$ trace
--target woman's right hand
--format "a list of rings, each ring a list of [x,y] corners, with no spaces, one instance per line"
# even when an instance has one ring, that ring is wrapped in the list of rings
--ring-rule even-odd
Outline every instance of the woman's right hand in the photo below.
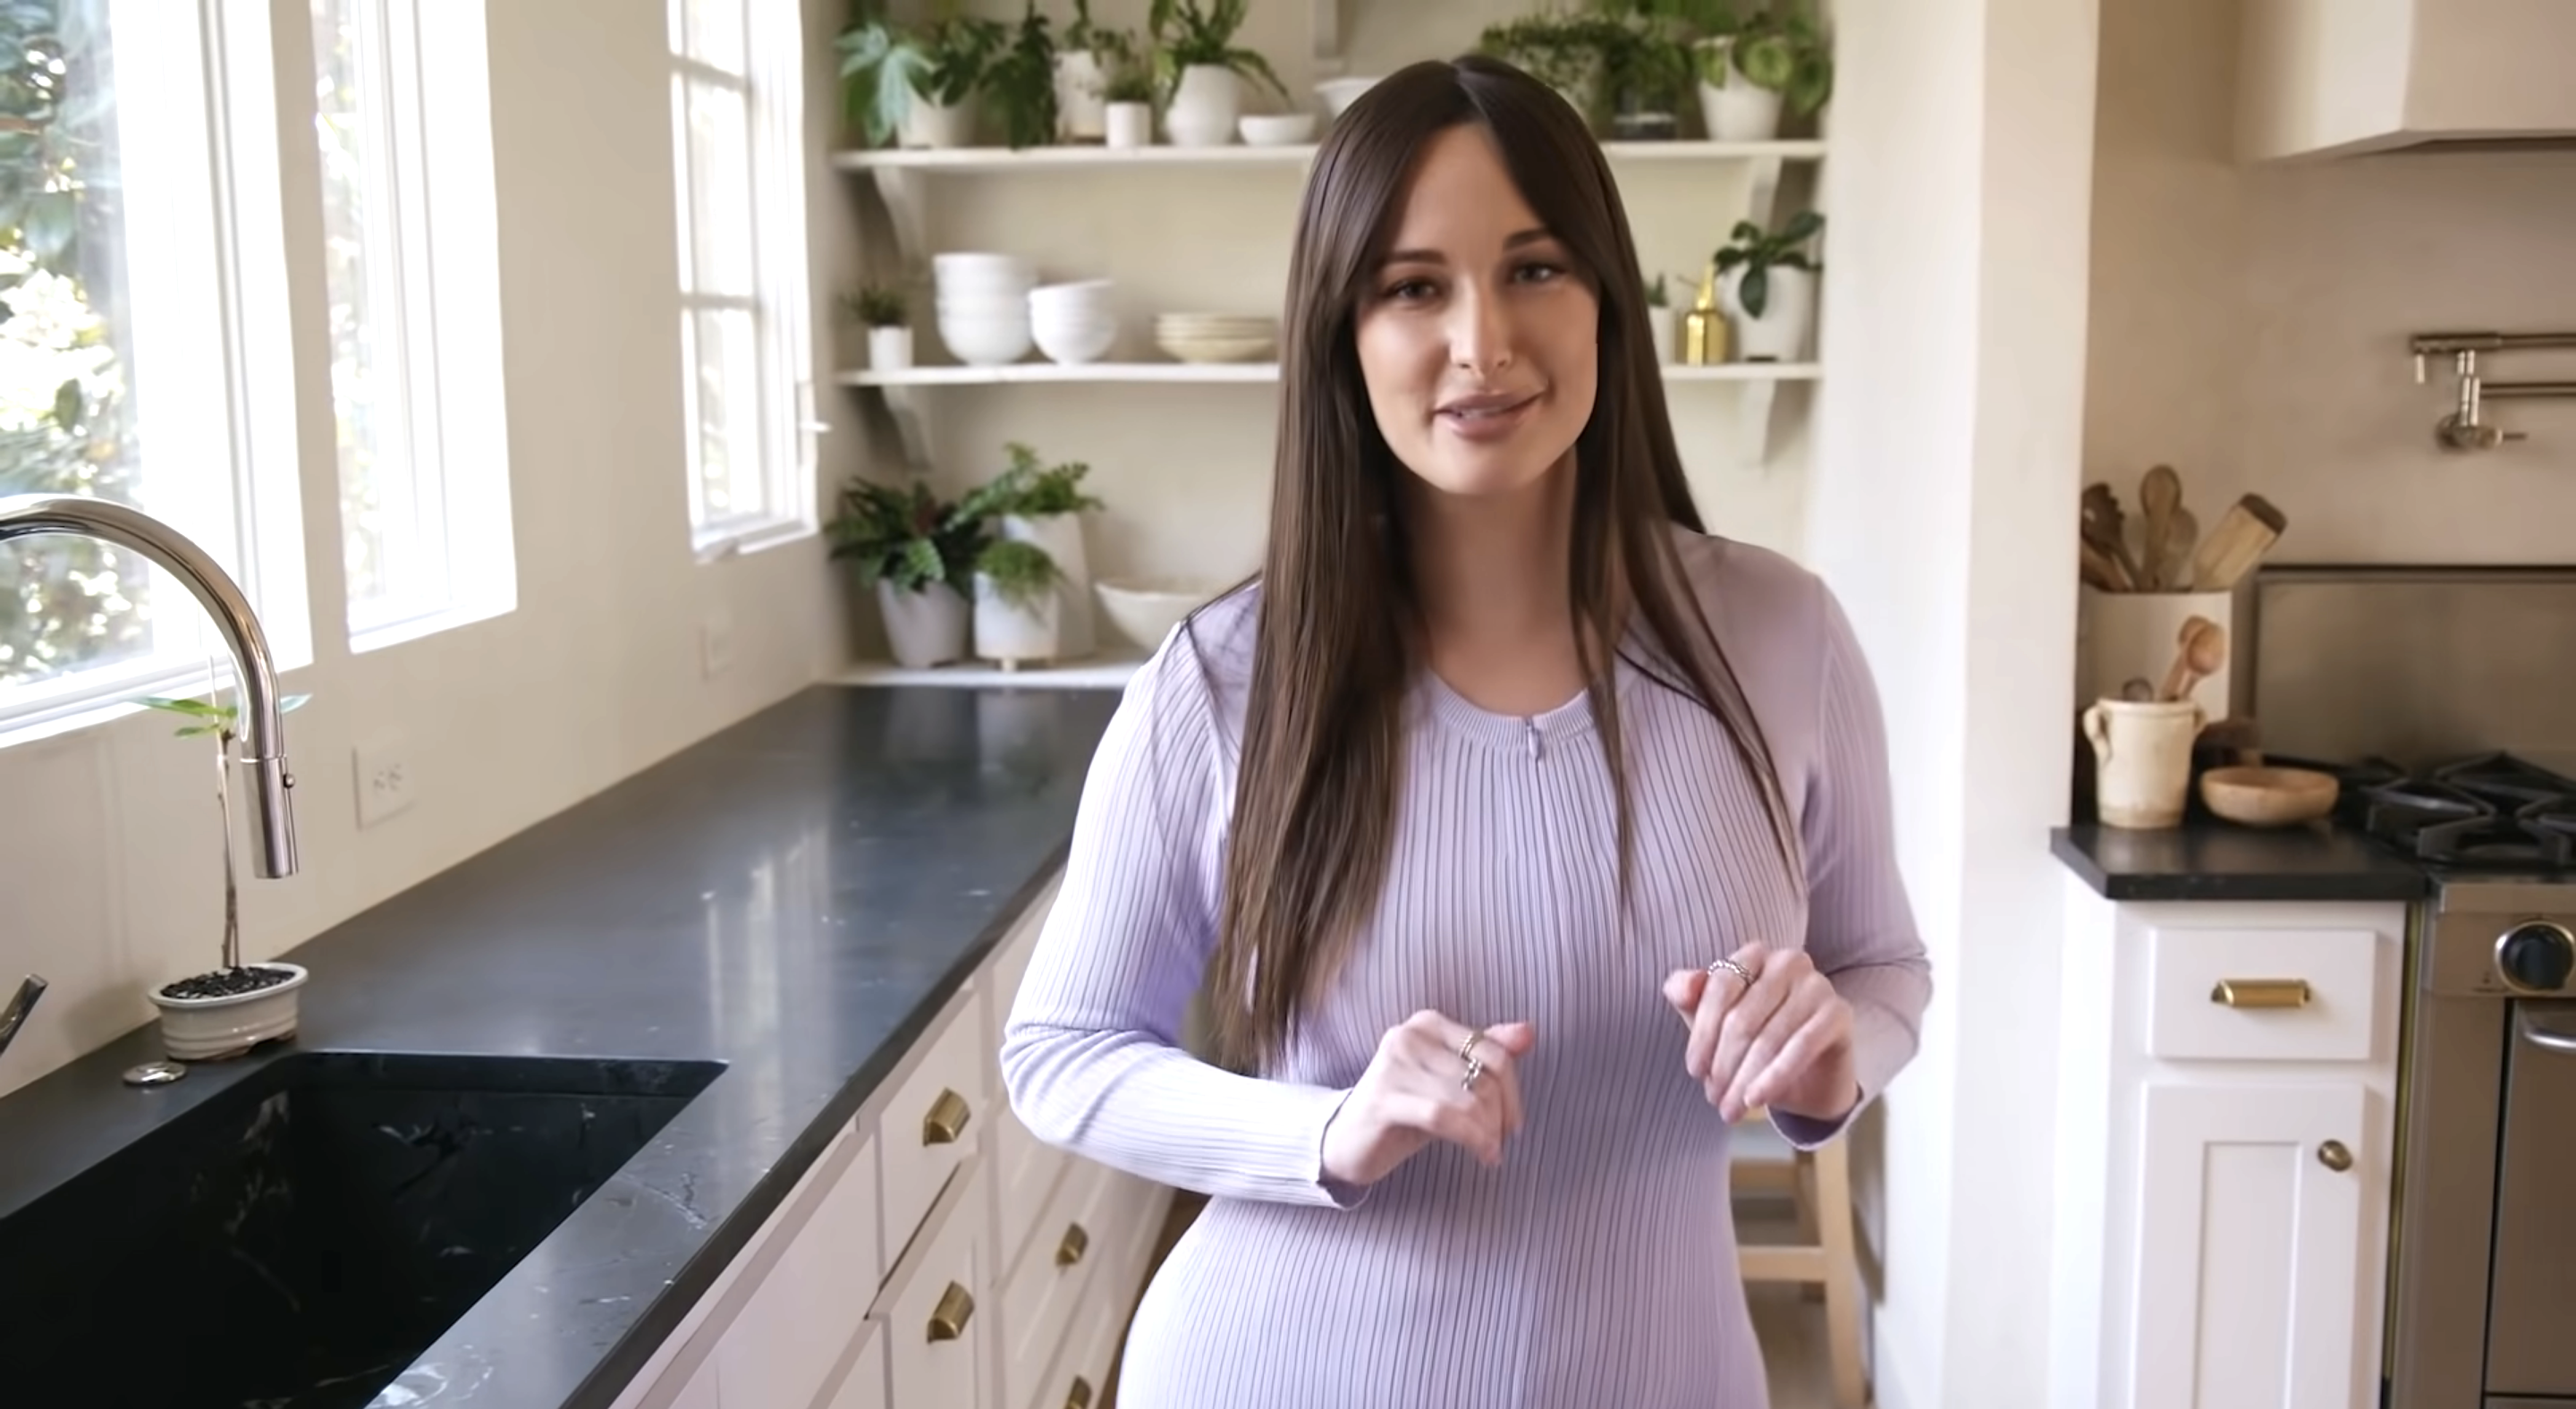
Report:
[[[1521,1127],[1524,1112],[1515,1063],[1535,1046],[1535,1029],[1525,1021],[1492,1025],[1473,1049],[1482,1071],[1471,1087],[1463,1082],[1469,1068],[1460,1051],[1475,1028],[1425,1009],[1384,1034],[1368,1067],[1327,1128],[1323,1151],[1324,1176],[1358,1188],[1376,1183],[1436,1138],[1460,1145],[1490,1168],[1500,1163],[1503,1141]]]

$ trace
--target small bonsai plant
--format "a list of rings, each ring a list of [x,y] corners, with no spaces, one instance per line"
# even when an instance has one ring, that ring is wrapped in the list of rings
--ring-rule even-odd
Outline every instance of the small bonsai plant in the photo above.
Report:
[[[864,588],[886,581],[899,593],[918,594],[944,584],[962,593],[970,589],[975,560],[989,537],[981,521],[937,497],[920,481],[903,490],[855,478],[843,486],[836,515],[824,525],[832,558],[852,561]]]
[[[995,597],[1017,610],[1034,612],[1044,605],[1058,582],[1058,569],[1053,557],[1035,543],[1000,538],[985,545],[975,559],[975,572],[989,584]]]
[[[1165,89],[1176,83],[1181,72],[1192,67],[1209,66],[1227,69],[1242,77],[1258,80],[1285,101],[1285,86],[1261,53],[1234,46],[1234,37],[1248,17],[1248,0],[1152,0],[1147,25]]]
[[[1105,101],[1113,104],[1130,103],[1152,105],[1156,95],[1153,77],[1147,65],[1131,59],[1111,71],[1104,90]]]
[[[1814,113],[1831,98],[1834,74],[1830,40],[1816,20],[1806,0],[1782,0],[1777,8],[1767,5],[1732,27],[1733,44],[1704,52],[1703,77],[1713,84],[1723,85],[1728,62],[1749,83],[1781,94],[1785,107],[1801,116]]]
[[[905,299],[899,290],[879,285],[868,285],[854,293],[841,295],[840,304],[845,315],[872,329],[902,327],[908,323],[908,311]]]
[[[1055,136],[1058,118],[1056,79],[1056,46],[1047,17],[1037,11],[1035,0],[1028,0],[1021,21],[1010,33],[1009,43],[988,63],[983,76],[984,91],[1001,120],[1007,145],[1014,150],[1049,143]]]
[[[937,16],[916,32],[899,26],[883,15],[881,0],[859,0],[852,21],[836,39],[846,115],[872,147],[886,145],[907,117],[916,95],[950,107],[968,102],[984,83],[994,58],[1006,43],[1010,30],[997,22],[960,15],[955,0],[941,0]]]
[[[1735,295],[1746,314],[1755,319],[1763,318],[1769,303],[1769,270],[1779,267],[1813,271],[1822,267],[1811,260],[1803,247],[1824,229],[1824,216],[1811,210],[1798,213],[1776,232],[1766,232],[1751,221],[1740,221],[1733,229],[1729,243],[1715,252],[1715,266],[1721,275],[1743,269]]]
[[[157,991],[163,997],[184,1001],[236,997],[272,987],[294,977],[295,970],[262,965],[244,966],[241,956],[237,870],[234,856],[230,783],[237,734],[238,706],[205,700],[149,696],[136,702],[145,706],[183,716],[189,720],[175,731],[177,737],[215,737],[216,795],[221,824],[224,889],[224,906],[219,968],[168,983]],[[293,695],[279,699],[280,712],[291,711],[306,702],[310,695]]]

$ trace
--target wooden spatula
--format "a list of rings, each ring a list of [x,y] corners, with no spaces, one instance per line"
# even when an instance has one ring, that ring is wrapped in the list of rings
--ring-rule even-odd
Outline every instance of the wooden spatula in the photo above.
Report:
[[[2286,518],[2262,496],[2248,493],[2240,498],[2202,541],[2192,561],[2192,588],[2202,592],[2231,590],[2251,572],[2286,529]]]

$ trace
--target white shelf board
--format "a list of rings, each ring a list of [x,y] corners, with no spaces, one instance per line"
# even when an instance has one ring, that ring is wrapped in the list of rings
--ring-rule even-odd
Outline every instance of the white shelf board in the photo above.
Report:
[[[1114,653],[1093,659],[1050,666],[1029,666],[1007,671],[990,662],[972,661],[922,669],[907,668],[888,662],[862,662],[825,678],[823,683],[848,686],[924,686],[954,688],[1006,688],[1122,690],[1144,662],[1142,657]]]
[[[999,147],[936,149],[845,149],[832,155],[833,166],[845,171],[890,170],[968,174],[1120,168],[1302,167],[1310,163],[1319,146],[1310,143],[1279,146],[1182,147],[1163,145],[1126,148],[1091,146],[1041,146],[1015,150]],[[1605,141],[1601,146],[1613,164],[1822,159],[1828,150],[1822,140],[1735,142],[1677,141]]]
[[[993,366],[921,366],[890,371],[858,370],[839,373],[835,380],[849,386],[890,388],[1065,383],[1135,383],[1224,384],[1271,383],[1279,379],[1276,363],[1202,364],[1148,362],[1072,364],[1028,362]],[[1822,367],[1813,363],[1731,363],[1705,366],[1668,365],[1662,370],[1667,382],[1762,382],[1818,380]]]

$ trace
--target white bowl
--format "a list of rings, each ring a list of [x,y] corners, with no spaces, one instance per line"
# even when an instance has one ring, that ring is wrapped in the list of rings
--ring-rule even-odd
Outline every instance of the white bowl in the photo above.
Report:
[[[1219,595],[1226,587],[1199,579],[1176,577],[1097,578],[1093,584],[1104,613],[1123,635],[1149,651],[1160,647],[1176,627],[1193,610]]]
[[[1039,323],[1033,327],[1033,339],[1039,351],[1051,362],[1067,365],[1087,364],[1100,360],[1115,342],[1117,329],[1114,323],[1065,324]]]
[[[1310,113],[1248,114],[1239,118],[1238,125],[1243,141],[1250,146],[1273,147],[1303,144],[1313,141],[1317,119]]]
[[[1315,91],[1324,103],[1328,115],[1338,118],[1345,109],[1363,93],[1380,81],[1379,77],[1343,77],[1320,82],[1315,85]]]
[[[959,251],[933,254],[934,279],[942,286],[967,287],[1007,287],[1023,292],[1036,283],[1036,271],[1033,262],[1024,257],[990,252]]]
[[[1014,362],[1025,356],[1032,346],[1033,331],[1025,319],[1012,323],[995,320],[957,319],[943,317],[938,320],[938,330],[943,345],[962,363],[972,366],[997,366]]]
[[[259,1044],[292,1036],[298,1030],[300,1009],[299,992],[310,976],[304,967],[274,960],[245,966],[285,971],[289,978],[250,993],[224,997],[188,999],[164,997],[157,987],[149,995],[160,1011],[161,1036],[166,1055],[178,1061],[201,1061],[238,1055]]]
[[[1015,319],[1029,316],[1029,307],[1025,295],[995,294],[942,294],[935,301],[934,310],[942,316]]]
[[[1033,308],[1053,305],[1102,303],[1107,300],[1114,286],[1112,280],[1096,279],[1036,286],[1030,289],[1027,296]]]

